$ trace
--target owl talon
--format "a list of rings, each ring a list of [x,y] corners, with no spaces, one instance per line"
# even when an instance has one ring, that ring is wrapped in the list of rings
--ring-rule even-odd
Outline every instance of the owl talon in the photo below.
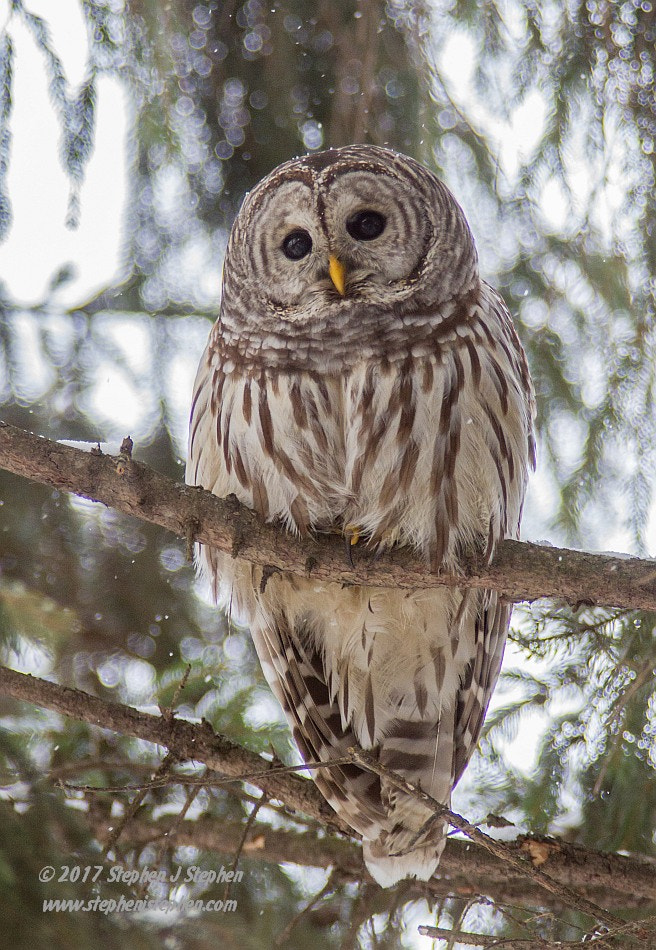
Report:
[[[344,526],[344,539],[346,547],[347,560],[353,569],[355,566],[353,558],[353,548],[359,541],[361,534],[361,527],[350,523]]]
[[[376,542],[376,546],[371,560],[374,564],[388,551],[394,547],[397,541],[397,537],[392,530],[385,529]]]

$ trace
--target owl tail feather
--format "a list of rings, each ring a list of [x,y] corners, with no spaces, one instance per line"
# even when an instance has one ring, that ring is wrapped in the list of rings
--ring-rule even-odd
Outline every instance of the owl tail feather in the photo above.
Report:
[[[393,886],[402,879],[414,877],[423,881],[429,880],[435,872],[446,843],[446,837],[419,847],[406,853],[389,853],[389,844],[385,844],[381,839],[363,842],[363,854],[366,866],[371,875],[381,887],[386,888]]]

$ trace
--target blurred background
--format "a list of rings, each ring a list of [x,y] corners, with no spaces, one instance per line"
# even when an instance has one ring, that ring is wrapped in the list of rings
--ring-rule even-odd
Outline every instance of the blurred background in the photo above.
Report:
[[[483,274],[507,299],[529,358],[538,398],[539,463],[527,499],[523,536],[536,541],[656,557],[655,296],[656,15],[647,1],[533,4],[532,0],[435,0],[426,3],[374,0],[0,0],[0,418],[54,439],[135,441],[135,456],[174,478],[183,479],[192,378],[219,305],[222,258],[230,224],[245,192],[276,165],[294,155],[358,141],[389,145],[414,156],[442,176],[464,208],[477,241]],[[249,748],[296,761],[287,728],[264,682],[246,631],[227,623],[196,580],[181,541],[156,528],[0,471],[0,651],[3,664],[154,712],[172,700],[188,664],[192,671],[177,701],[180,715],[208,719],[215,729]],[[161,759],[152,747],[0,697],[0,909],[21,946],[168,947],[270,947],[281,934],[287,947],[424,946],[415,922],[517,934],[530,913],[452,896],[433,906],[400,895],[386,903],[358,882],[334,882],[293,927],[294,918],[326,884],[327,873],[242,857],[237,914],[106,919],[93,914],[41,914],[41,897],[81,896],[79,885],[43,890],[36,871],[76,855],[97,864],[93,814],[121,816],[134,794],[85,795],[54,787],[53,779],[114,788],[148,777]],[[480,748],[453,801],[470,819],[501,812],[520,831],[553,832],[594,848],[656,854],[656,620],[653,615],[539,604],[515,610],[506,663]],[[149,793],[138,812],[145,823],[185,812],[185,819],[242,824],[254,805],[237,789],[188,791],[173,784]],[[192,848],[149,849],[132,843],[128,826],[114,852],[128,866],[170,862],[217,867],[222,857]],[[544,937],[576,940],[582,922],[570,913],[537,924]],[[218,886],[188,888],[182,896],[224,896]],[[275,811],[262,807],[256,821],[286,824]]]

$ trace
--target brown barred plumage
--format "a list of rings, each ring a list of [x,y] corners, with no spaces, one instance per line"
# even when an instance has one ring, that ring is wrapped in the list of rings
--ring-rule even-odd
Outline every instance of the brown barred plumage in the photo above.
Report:
[[[225,497],[231,492],[265,518],[303,535],[311,531],[355,531],[369,545],[407,545],[425,554],[432,567],[456,569],[462,556],[475,549],[491,559],[498,539],[517,536],[529,465],[534,465],[532,391],[526,360],[503,299],[479,277],[476,250],[462,211],[444,185],[415,161],[380,147],[355,146],[299,158],[276,169],[246,199],[232,229],[226,257],[221,311],[199,368],[192,406],[187,480]],[[412,592],[325,584],[274,574],[261,591],[261,571],[213,550],[202,549],[199,560],[212,581],[215,594],[249,625],[266,677],[283,708],[304,760],[328,760],[356,744],[376,752],[380,761],[446,804],[474,749],[500,668],[511,609],[492,593],[437,588]],[[429,813],[425,807],[354,765],[315,770],[314,781],[338,813],[364,837],[364,858],[373,876],[384,886],[410,874],[426,879],[434,872],[444,845],[444,827],[432,825],[420,834]],[[362,214],[369,214],[367,233],[358,230]]]

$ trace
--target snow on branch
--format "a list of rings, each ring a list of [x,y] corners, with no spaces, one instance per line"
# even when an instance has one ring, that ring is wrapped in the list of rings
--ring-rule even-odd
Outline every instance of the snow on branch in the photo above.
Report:
[[[203,542],[265,568],[267,573],[285,571],[335,583],[413,589],[447,586],[495,589],[509,601],[532,601],[546,596],[576,604],[656,611],[656,561],[570,550],[532,543],[507,540],[500,544],[492,564],[487,566],[472,560],[463,566],[463,574],[432,573],[423,560],[399,548],[373,559],[372,552],[362,545],[356,549],[352,567],[339,538],[326,536],[299,540],[275,525],[263,524],[252,511],[239,504],[235,498],[219,499],[206,491],[181,484],[132,459],[130,439],[124,440],[124,450],[117,456],[104,455],[100,450],[89,452],[42,438],[0,421],[0,468],[64,491],[75,493],[165,528],[188,540]]]

